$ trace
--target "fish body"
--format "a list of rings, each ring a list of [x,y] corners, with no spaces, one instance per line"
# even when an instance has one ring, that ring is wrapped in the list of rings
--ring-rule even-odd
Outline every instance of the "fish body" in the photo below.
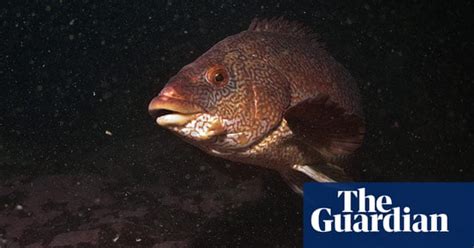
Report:
[[[265,167],[278,171],[295,191],[302,193],[302,183],[309,178],[319,181],[346,180],[350,178],[343,166],[334,162],[340,161],[354,153],[362,143],[365,130],[358,88],[348,71],[325,50],[310,30],[302,25],[279,18],[268,20],[254,20],[248,29],[238,34],[230,36],[219,42],[192,63],[182,68],[168,83],[158,96],[150,102],[149,111],[159,124],[171,130],[186,140],[209,154],[230,160]]]

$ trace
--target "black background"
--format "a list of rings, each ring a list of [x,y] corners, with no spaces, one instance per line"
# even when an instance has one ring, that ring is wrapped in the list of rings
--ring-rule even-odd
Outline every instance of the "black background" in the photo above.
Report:
[[[368,133],[359,157],[363,181],[474,181],[473,173],[472,92],[474,82],[473,39],[473,3],[461,1],[272,1],[90,1],[2,1],[0,12],[0,35],[2,42],[0,49],[0,179],[7,180],[22,175],[76,174],[80,173],[118,176],[136,182],[152,182],[160,167],[182,161],[188,166],[197,166],[203,161],[216,167],[223,167],[223,160],[211,158],[155,125],[147,113],[147,103],[181,67],[191,62],[221,39],[245,29],[253,18],[281,16],[302,22],[317,32],[328,49],[355,77],[361,90],[368,128]],[[93,159],[104,147],[121,146],[121,155],[110,152],[110,156],[119,166],[111,169],[109,164]],[[242,166],[243,173],[256,173],[268,178],[268,172]],[[266,184],[283,184],[272,173]],[[138,142],[142,137],[161,137],[154,142]],[[137,161],[133,168],[120,160]],[[185,175],[187,171],[176,171],[175,178]],[[164,149],[154,149],[156,143],[164,144]],[[144,156],[148,164],[139,163]],[[189,153],[197,159],[190,162]],[[244,223],[235,228],[246,228]],[[114,135],[105,135],[108,130]],[[279,190],[287,190],[280,185]],[[257,208],[249,211],[262,211]]]
[[[24,163],[28,171],[63,171],[65,161],[84,155],[112,139],[122,139],[161,132],[145,112],[149,100],[177,70],[197,57],[222,38],[245,29],[254,16],[284,16],[289,19],[301,21],[318,32],[334,56],[349,69],[359,82],[367,116],[368,130],[363,160],[366,180],[473,180],[474,174],[465,172],[472,166],[472,106],[471,96],[473,80],[473,40],[469,36],[473,29],[471,3],[462,1],[433,3],[429,1],[369,1],[364,3],[355,1],[311,1],[260,3],[256,1],[204,1],[197,3],[181,1],[156,2],[102,1],[46,1],[23,4],[14,0],[0,10],[2,44],[0,61],[1,93],[1,153],[11,174]],[[103,134],[107,129],[116,134],[111,138]]]

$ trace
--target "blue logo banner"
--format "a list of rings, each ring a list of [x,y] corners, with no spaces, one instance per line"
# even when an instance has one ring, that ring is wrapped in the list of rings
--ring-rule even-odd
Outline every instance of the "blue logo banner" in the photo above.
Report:
[[[432,248],[443,247],[474,248],[474,183],[307,183],[304,187],[304,247],[348,247],[355,248],[359,247],[370,248],[428,247]]]

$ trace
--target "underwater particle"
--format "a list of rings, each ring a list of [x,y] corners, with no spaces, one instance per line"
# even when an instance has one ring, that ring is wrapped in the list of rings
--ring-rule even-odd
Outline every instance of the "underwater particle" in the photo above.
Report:
[[[136,238],[136,242],[141,242],[143,240],[140,238]]]
[[[185,177],[186,180],[189,180],[191,178],[190,174],[186,174]]]
[[[112,136],[113,134],[111,131],[107,130],[105,130],[105,134],[109,136]]]
[[[115,243],[116,242],[119,240],[120,236],[118,233],[113,239],[112,241]]]
[[[345,23],[348,25],[352,25],[353,23],[353,21],[348,17],[347,16]]]
[[[15,108],[15,111],[18,113],[22,113],[24,110],[24,108],[22,107],[19,107]]]
[[[49,12],[50,10],[51,12],[51,7],[52,6],[48,5],[45,7],[45,11]]]
[[[400,126],[399,122],[398,121],[394,121],[394,122],[391,127],[394,128],[399,128]]]
[[[43,86],[42,85],[38,85],[36,88],[37,91],[42,91],[43,90]]]
[[[20,211],[23,210],[23,206],[19,204],[15,207],[15,209]]]
[[[69,40],[74,40],[75,36],[73,34],[69,34],[69,37],[68,35]]]
[[[110,91],[106,92],[105,92],[102,97],[105,101],[106,100],[112,97],[113,96],[112,92],[108,92]]]

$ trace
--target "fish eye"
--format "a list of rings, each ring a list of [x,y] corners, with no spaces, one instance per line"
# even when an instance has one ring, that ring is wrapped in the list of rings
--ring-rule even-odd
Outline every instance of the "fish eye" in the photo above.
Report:
[[[214,80],[217,82],[221,82],[224,81],[224,76],[220,73],[216,73],[218,74],[215,74]]]
[[[225,67],[220,65],[216,65],[211,67],[210,67],[206,73],[206,80],[210,83],[217,86],[221,87],[227,84],[229,80],[229,76],[227,71]]]

